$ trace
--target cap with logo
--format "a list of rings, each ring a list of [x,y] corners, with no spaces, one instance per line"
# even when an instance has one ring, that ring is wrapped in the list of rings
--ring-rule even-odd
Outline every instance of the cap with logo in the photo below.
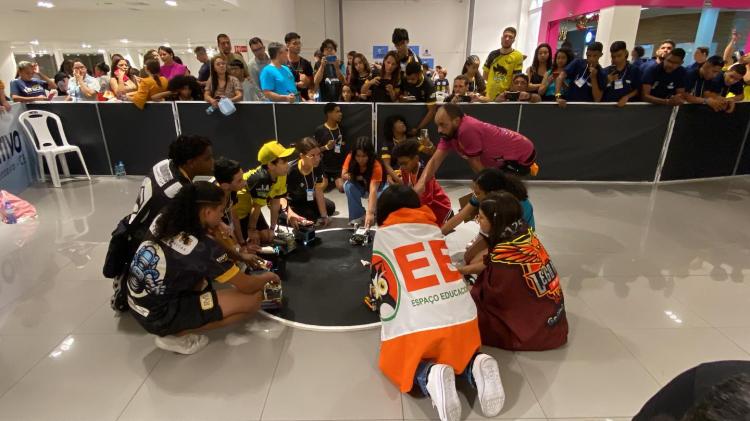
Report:
[[[258,153],[258,160],[262,165],[266,165],[279,158],[283,158],[288,157],[294,153],[295,148],[287,148],[279,143],[279,142],[275,140],[266,143],[262,146]]]

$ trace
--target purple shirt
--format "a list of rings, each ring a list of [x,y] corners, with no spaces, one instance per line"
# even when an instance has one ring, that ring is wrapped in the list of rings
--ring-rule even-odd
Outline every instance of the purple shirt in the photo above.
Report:
[[[514,131],[487,123],[470,116],[463,116],[454,138],[448,139],[442,138],[438,145],[438,150],[454,150],[465,159],[473,157],[479,157],[481,162],[484,167],[498,168],[502,166],[504,161],[516,161],[521,164],[530,164],[534,149],[533,143],[523,135]]]
[[[176,76],[186,75],[187,67],[178,63],[174,62],[170,65],[165,65],[161,66],[160,71],[160,75],[170,80]]]

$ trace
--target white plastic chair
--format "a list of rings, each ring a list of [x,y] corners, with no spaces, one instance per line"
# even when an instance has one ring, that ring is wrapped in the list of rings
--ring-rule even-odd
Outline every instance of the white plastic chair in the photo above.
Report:
[[[19,115],[19,121],[27,135],[31,139],[33,139],[38,157],[39,174],[43,183],[45,181],[44,166],[44,161],[46,161],[54,186],[59,187],[61,186],[56,157],[60,155],[59,159],[65,176],[70,178],[70,173],[67,161],[65,157],[65,153],[75,152],[78,156],[88,179],[91,180],[87,167],[79,147],[68,143],[60,118],[55,114],[47,111],[39,110],[28,110]],[[63,145],[57,145],[48,127],[47,122],[48,118],[53,119],[56,123]]]

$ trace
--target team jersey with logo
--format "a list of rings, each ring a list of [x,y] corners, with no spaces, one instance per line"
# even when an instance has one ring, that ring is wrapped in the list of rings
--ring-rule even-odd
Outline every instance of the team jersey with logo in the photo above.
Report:
[[[260,166],[243,174],[243,178],[246,182],[246,186],[237,193],[237,204],[233,207],[239,219],[243,219],[251,213],[254,206],[266,206],[269,200],[286,196],[286,191],[287,176],[281,176],[273,180],[267,168]]]
[[[133,211],[128,219],[128,223],[136,232],[140,227],[144,232],[150,226],[154,219],[175,196],[183,186],[192,182],[185,177],[173,161],[166,159],[154,165],[151,172],[143,180]]]
[[[486,268],[480,275],[471,292],[476,303],[483,344],[510,350],[543,350],[557,348],[567,341],[568,325],[566,317],[563,294],[558,274],[551,262],[548,253],[535,234],[523,221],[518,221],[511,240],[495,245],[485,259]]]
[[[491,52],[488,57],[483,68],[484,72],[488,74],[487,83],[487,95],[490,100],[494,100],[496,96],[508,90],[512,81],[512,74],[521,73],[523,68],[523,54],[516,50],[504,55],[499,49]]]
[[[403,392],[408,392],[413,386],[415,372],[420,361],[427,360],[452,366],[457,373],[462,372],[480,345],[480,341],[476,309],[462,276],[451,263],[446,244],[431,210],[426,206],[416,209],[404,208],[392,213],[378,229],[375,236],[371,266],[373,285],[375,289],[381,322],[381,348],[379,365],[384,374]]]

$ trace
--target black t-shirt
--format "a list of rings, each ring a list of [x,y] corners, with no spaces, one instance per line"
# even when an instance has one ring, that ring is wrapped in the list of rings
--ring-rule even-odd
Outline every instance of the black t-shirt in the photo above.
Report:
[[[436,95],[435,88],[430,80],[424,78],[416,85],[409,84],[404,78],[402,81],[402,94],[406,97],[414,97],[414,99],[407,99],[407,102],[411,102],[436,103]]]
[[[335,64],[327,62],[324,57],[325,64],[324,77],[319,86],[319,102],[335,102],[340,100],[343,83],[338,77],[336,70]],[[317,72],[321,64],[317,63],[315,69],[316,73]]]
[[[299,203],[314,202],[314,196],[309,196],[313,200],[308,200],[307,190],[313,192],[316,185],[323,183],[323,169],[314,167],[312,172],[304,176],[299,167],[301,161],[295,161],[289,164],[290,168],[287,177],[287,198],[293,203]]]
[[[141,243],[131,263],[127,280],[128,300],[131,309],[152,323],[168,325],[177,315],[179,308],[172,303],[182,295],[194,292],[203,281],[226,282],[238,273],[239,269],[229,257],[225,249],[212,239],[204,235],[199,238],[190,235],[186,244],[180,235],[168,241],[155,240],[151,232],[146,240]],[[218,304],[211,301],[211,307]]]
[[[324,124],[317,127],[315,131],[314,136],[321,149],[327,145],[330,140],[334,140],[334,146],[331,150],[323,151],[322,163],[323,171],[327,174],[340,174],[342,169],[343,163],[350,150],[349,146],[344,140],[343,133],[340,126],[332,130]]]
[[[135,233],[137,240],[141,241],[154,219],[175,196],[183,186],[192,182],[185,177],[171,160],[166,159],[153,166],[152,170],[142,182],[134,208],[128,220],[131,231]]]
[[[300,75],[303,74],[310,80],[314,77],[312,65],[310,61],[300,56],[299,61],[294,63],[290,61],[287,66],[290,68],[294,77],[295,84],[299,82],[301,78]],[[300,90],[300,94],[303,99],[309,100],[308,90],[306,88]]]
[[[208,62],[203,63],[199,70],[197,80],[201,82],[205,82],[209,79],[210,75],[210,61],[206,61]]]
[[[392,85],[397,97],[401,89],[400,82],[400,78],[398,83],[393,79],[382,79],[381,72],[374,68],[369,79],[370,81],[376,77],[381,77],[379,85],[371,84],[370,89],[371,94],[370,99],[373,102],[386,102],[388,103],[393,102],[386,89],[387,85]]]
[[[439,79],[434,82],[435,87],[436,92],[446,92],[446,93],[450,91],[450,84],[448,80],[449,79]]]
[[[353,77],[351,78],[350,79],[350,87],[352,91],[354,98],[359,99],[359,98],[361,94],[362,88],[367,79],[366,77],[359,77],[355,78]]]
[[[712,91],[711,86],[712,81],[704,79],[700,74],[700,67],[694,67],[687,70],[685,80],[685,91],[697,97],[703,97],[704,92]]]
[[[481,75],[476,75],[474,80],[469,82],[467,89],[467,92],[476,93],[483,95],[486,93],[486,83]]]

